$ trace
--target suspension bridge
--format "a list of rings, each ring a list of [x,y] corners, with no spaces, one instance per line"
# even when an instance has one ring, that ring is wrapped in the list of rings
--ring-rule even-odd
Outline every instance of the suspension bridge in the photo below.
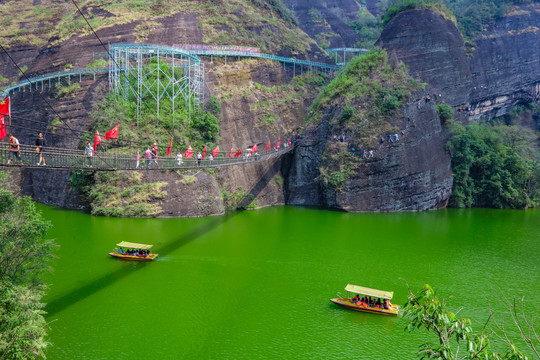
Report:
[[[51,147],[45,147],[42,154],[46,165],[38,165],[40,153],[35,152],[36,146],[20,144],[19,157],[15,156],[11,151],[9,143],[0,143],[0,166],[7,167],[18,167],[64,169],[78,169],[108,171],[123,170],[137,170],[141,171],[154,170],[171,170],[217,168],[221,168],[230,166],[249,165],[276,159],[288,153],[294,149],[294,145],[271,148],[268,153],[260,154],[256,151],[253,155],[249,150],[239,156],[220,154],[212,158],[208,156],[201,160],[197,159],[195,155],[189,159],[184,157],[177,159],[175,155],[163,156],[148,161],[142,153],[138,161],[136,155],[110,152],[95,152],[92,157],[88,157],[83,150]]]

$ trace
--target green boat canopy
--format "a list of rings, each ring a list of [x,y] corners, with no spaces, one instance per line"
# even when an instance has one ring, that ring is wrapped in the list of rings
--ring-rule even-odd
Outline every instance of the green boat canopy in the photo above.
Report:
[[[136,243],[126,242],[124,241],[118,244],[117,245],[117,246],[122,247],[137,249],[143,249],[147,250],[151,248],[152,248],[153,245],[142,244]]]
[[[345,289],[346,291],[354,293],[363,295],[376,297],[391,300],[393,296],[393,292],[378,290],[359,286],[350,284],[348,284]]]

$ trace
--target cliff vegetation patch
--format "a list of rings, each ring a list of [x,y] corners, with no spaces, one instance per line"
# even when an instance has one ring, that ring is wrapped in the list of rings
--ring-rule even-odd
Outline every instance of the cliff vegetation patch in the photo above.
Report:
[[[165,182],[143,183],[141,174],[136,172],[118,172],[97,172],[95,175],[95,181],[90,192],[89,196],[92,208],[91,213],[96,216],[133,217],[142,216],[146,217],[159,215],[163,209],[155,202],[166,198],[167,192],[161,189],[168,184]]]

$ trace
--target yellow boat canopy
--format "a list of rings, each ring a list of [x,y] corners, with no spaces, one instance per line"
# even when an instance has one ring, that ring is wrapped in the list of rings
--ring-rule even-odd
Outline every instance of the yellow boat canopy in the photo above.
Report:
[[[393,296],[393,292],[378,290],[359,286],[350,284],[348,284],[345,289],[346,291],[363,295],[376,297],[391,300]]]
[[[122,247],[137,249],[142,249],[147,250],[151,248],[152,248],[153,245],[142,244],[136,243],[126,242],[124,241],[116,245]]]

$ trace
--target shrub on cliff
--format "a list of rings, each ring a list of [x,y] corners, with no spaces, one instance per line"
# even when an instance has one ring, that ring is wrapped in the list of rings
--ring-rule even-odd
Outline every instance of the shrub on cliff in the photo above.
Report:
[[[449,128],[452,135],[447,147],[452,151],[452,167],[454,174],[453,192],[450,201],[451,206],[462,207],[524,208],[537,206],[540,202],[540,164],[538,160],[538,152],[530,145],[535,142],[536,135],[530,130],[516,126],[491,126],[487,124],[473,123],[467,127],[451,122]]]

